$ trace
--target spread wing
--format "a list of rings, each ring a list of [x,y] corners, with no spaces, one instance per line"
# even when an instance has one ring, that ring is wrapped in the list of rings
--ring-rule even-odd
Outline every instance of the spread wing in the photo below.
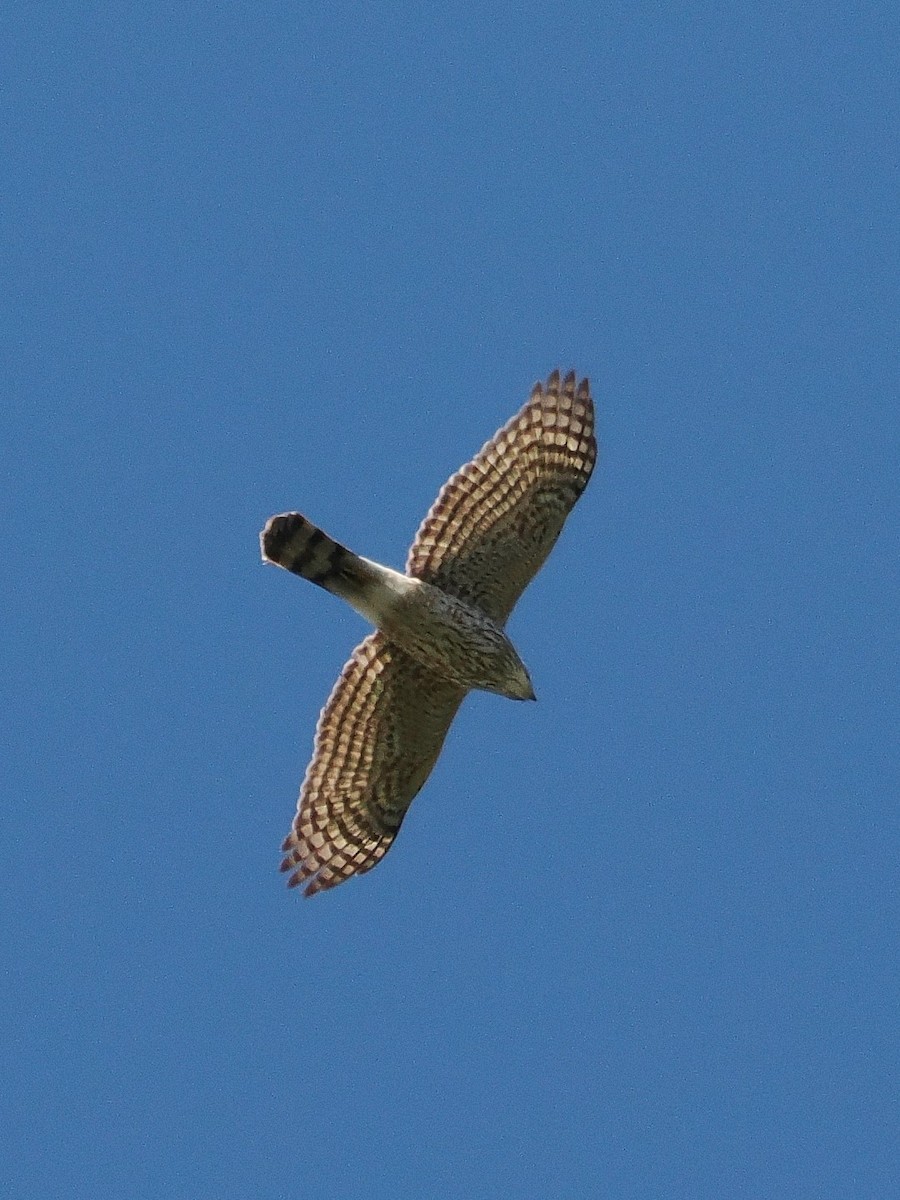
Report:
[[[355,874],[363,874],[378,863],[390,847],[408,809],[433,767],[465,691],[440,679],[383,639],[377,631],[357,646],[341,674],[321,714],[316,731],[313,756],[303,782],[292,830],[282,846],[285,856],[280,869],[291,872],[290,887],[307,881],[306,896],[335,886]]]
[[[593,405],[587,378],[576,387],[574,371],[560,384],[559,372],[552,373],[544,387],[536,383],[528,403],[479,452],[446,483],[418,531],[407,559],[407,573],[437,586],[478,607],[496,621],[505,622],[526,585],[539,570],[556,541],[567,516],[589,480],[597,456]]]

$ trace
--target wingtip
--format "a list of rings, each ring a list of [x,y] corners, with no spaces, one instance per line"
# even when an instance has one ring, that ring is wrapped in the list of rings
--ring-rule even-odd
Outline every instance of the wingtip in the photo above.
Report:
[[[563,392],[579,399],[586,399],[590,397],[590,385],[588,377],[584,377],[579,382],[576,370],[572,369],[562,376],[560,369],[554,369],[543,383],[539,381],[533,385],[531,396],[535,398],[547,393],[556,395]]]

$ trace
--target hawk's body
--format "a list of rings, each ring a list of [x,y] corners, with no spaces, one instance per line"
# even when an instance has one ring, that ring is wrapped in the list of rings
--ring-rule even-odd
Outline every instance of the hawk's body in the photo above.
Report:
[[[282,870],[291,870],[291,886],[308,880],[307,896],[374,867],[388,850],[409,806],[431,772],[456,711],[468,690],[478,688],[521,699],[533,698],[530,679],[503,627],[518,597],[549,554],[567,516],[590,477],[596,457],[592,405],[587,379],[576,388],[573,372],[561,384],[555,371],[544,388],[537,384],[526,406],[445,485],[417,533],[403,574],[353,554],[295,512],[271,518],[261,536],[263,557],[343,597],[378,628],[357,647],[344,669],[319,719],[313,756],[303,783],[292,831],[285,842]]]

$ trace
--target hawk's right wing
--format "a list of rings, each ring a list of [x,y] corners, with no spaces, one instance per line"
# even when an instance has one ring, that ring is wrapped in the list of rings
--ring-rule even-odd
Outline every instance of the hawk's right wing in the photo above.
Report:
[[[290,887],[309,881],[304,891],[307,897],[374,868],[390,847],[410,805],[432,770],[465,691],[435,676],[375,632],[357,646],[341,674],[321,714],[316,730],[314,752],[303,782],[292,830],[282,846],[285,856],[280,869],[293,872],[288,880]]]
[[[561,386],[558,372],[552,373],[544,387],[537,383],[527,404],[483,448],[446,483],[418,531],[408,557],[406,572],[479,607],[494,620],[504,623],[523,590],[542,565],[556,541],[567,516],[589,480],[597,455],[594,427],[594,412],[587,378],[577,386],[574,373],[567,375]]]

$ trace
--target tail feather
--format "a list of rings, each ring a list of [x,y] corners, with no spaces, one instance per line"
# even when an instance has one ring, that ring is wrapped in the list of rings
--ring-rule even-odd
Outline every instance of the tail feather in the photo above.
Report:
[[[367,575],[365,564],[356,554],[334,540],[298,513],[286,513],[269,518],[260,536],[262,558],[339,595],[345,596],[365,582]]]

